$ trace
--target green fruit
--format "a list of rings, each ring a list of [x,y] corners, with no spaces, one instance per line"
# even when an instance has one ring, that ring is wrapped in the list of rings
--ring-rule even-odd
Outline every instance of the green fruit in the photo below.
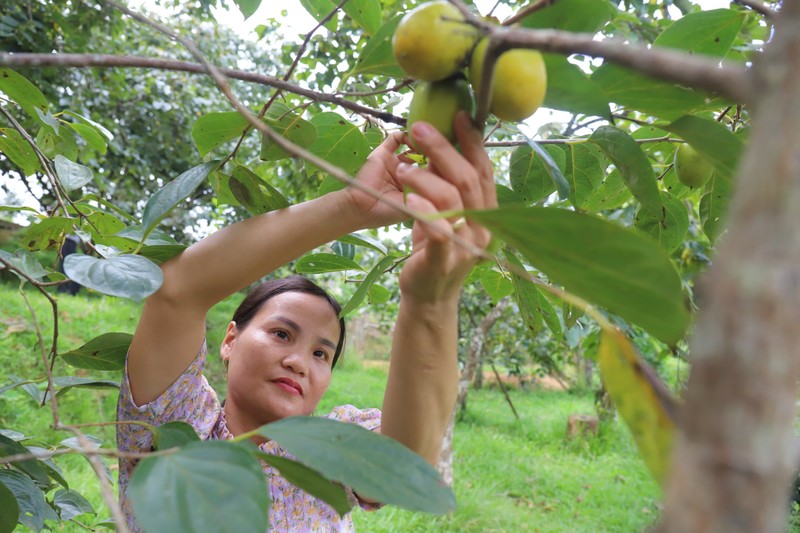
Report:
[[[710,178],[713,173],[713,166],[689,144],[680,144],[675,152],[674,159],[674,170],[679,181],[685,185],[693,188],[702,187]]]
[[[453,77],[445,80],[433,82],[422,82],[417,85],[410,104],[407,120],[407,125],[409,133],[413,124],[418,121],[425,121],[432,125],[452,143],[456,140],[453,123],[456,114],[462,110],[471,111],[473,106],[472,92],[467,81],[460,77]],[[411,140],[412,145],[417,148],[412,136]]]
[[[446,1],[440,0],[425,3],[407,13],[400,22],[394,33],[392,44],[394,55],[398,63],[409,76],[420,80],[435,81],[446,79],[453,75],[467,62],[469,54],[480,36],[480,31],[465,21],[463,14],[454,6]]]
[[[547,73],[541,53],[537,50],[525,49],[512,49],[501,54],[495,64],[490,105],[490,112],[502,120],[516,122],[524,120],[533,114],[544,101],[547,85]],[[472,55],[469,74],[472,85],[476,93],[480,92],[481,79],[486,51],[489,42],[488,38],[484,38],[477,45]]]

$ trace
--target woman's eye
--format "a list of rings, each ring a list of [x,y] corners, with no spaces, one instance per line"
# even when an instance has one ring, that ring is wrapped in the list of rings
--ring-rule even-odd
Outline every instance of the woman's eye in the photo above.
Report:
[[[319,358],[326,359],[328,355],[327,352],[320,350],[318,350],[314,352],[314,355]]]
[[[287,339],[288,337],[288,333],[285,331],[281,330],[277,330],[275,333],[275,335],[282,339]]]

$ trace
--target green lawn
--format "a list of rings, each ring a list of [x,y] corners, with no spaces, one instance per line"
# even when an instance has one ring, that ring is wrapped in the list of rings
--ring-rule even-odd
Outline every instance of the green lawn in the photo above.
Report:
[[[440,517],[412,513],[390,507],[371,513],[356,511],[354,517],[359,531],[506,531],[625,532],[642,531],[658,517],[659,488],[651,481],[626,429],[618,421],[604,426],[597,438],[570,441],[565,438],[566,421],[570,413],[593,413],[592,394],[534,390],[510,392],[522,420],[516,421],[501,393],[494,388],[470,392],[469,410],[456,427],[454,444],[455,490],[460,507],[452,514]],[[0,388],[12,381],[10,375],[41,378],[45,376],[30,315],[14,287],[0,285]],[[93,296],[61,297],[59,349],[66,350],[106,331],[133,331],[140,306],[126,301]],[[379,368],[364,368],[356,354],[351,354],[335,372],[332,386],[320,406],[319,413],[343,402],[363,407],[380,406],[387,373]],[[14,389],[0,395],[0,427],[19,431],[50,445],[70,436],[50,429],[52,414],[48,407],[39,408],[25,391]],[[59,412],[64,422],[81,423],[114,420],[115,391],[73,390],[59,399]],[[73,488],[85,495],[99,511],[99,517],[83,515],[77,520],[90,526],[108,517],[94,476],[84,458],[73,456],[56,459]],[[221,389],[222,371],[215,354],[222,334],[236,304],[235,299],[221,303],[209,317],[210,379]],[[30,293],[45,335],[49,335],[52,316],[43,297]],[[104,440],[104,446],[113,446],[113,429],[105,426],[85,430]],[[72,369],[59,361],[55,367],[56,375],[74,374]],[[86,531],[76,524],[65,524],[59,531]],[[98,372],[88,375],[117,380],[118,375]],[[115,473],[114,460],[107,460],[108,467]]]

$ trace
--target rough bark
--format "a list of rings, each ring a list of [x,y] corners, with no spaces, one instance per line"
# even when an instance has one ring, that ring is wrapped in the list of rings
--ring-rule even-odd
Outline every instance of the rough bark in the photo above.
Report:
[[[774,39],[755,62],[753,72],[759,97],[753,104],[750,145],[740,165],[730,212],[728,234],[723,236],[715,263],[700,285],[703,302],[691,344],[692,366],[666,498],[662,532],[784,532],[789,488],[796,471],[793,432],[800,362],[797,352],[800,341],[800,201],[800,2],[786,0],[775,20]]]

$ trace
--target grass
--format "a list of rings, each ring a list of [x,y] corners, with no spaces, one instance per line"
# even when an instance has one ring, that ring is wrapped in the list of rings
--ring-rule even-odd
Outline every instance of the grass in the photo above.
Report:
[[[517,422],[498,389],[470,391],[469,410],[456,427],[454,442],[455,490],[459,506],[455,512],[439,518],[388,507],[376,512],[353,511],[356,528],[361,531],[459,531],[622,532],[643,531],[658,518],[660,491],[649,476],[624,425],[615,421],[602,427],[599,437],[566,440],[566,418],[572,413],[593,413],[592,394],[533,390],[511,390],[511,398],[521,417]],[[0,285],[0,388],[10,382],[12,374],[39,379],[45,376],[30,315],[14,286]],[[141,306],[127,301],[94,296],[63,297],[58,301],[61,320],[60,351],[72,348],[107,330],[133,332]],[[381,405],[386,376],[384,369],[363,366],[357,354],[349,354],[334,372],[334,380],[318,411],[322,413],[343,402],[369,408]],[[51,445],[71,435],[51,430],[52,411],[37,406],[19,387],[0,395],[0,427],[31,435],[37,443]],[[73,390],[60,398],[59,412],[66,423],[113,421],[116,392],[104,390]],[[79,521],[91,525],[108,517],[94,474],[81,456],[57,457],[56,461],[73,488],[88,498],[99,512],[99,517],[81,516]],[[209,314],[209,380],[224,394],[224,376],[216,352],[238,297],[222,302]],[[31,290],[30,298],[46,336],[52,319],[47,301]],[[113,428],[99,425],[85,430],[103,440],[106,446],[113,446]],[[59,361],[54,368],[57,375],[77,373]],[[85,531],[75,523],[53,527],[59,531]],[[93,372],[86,375],[118,380],[118,374]],[[107,460],[106,465],[115,473],[115,461]]]

